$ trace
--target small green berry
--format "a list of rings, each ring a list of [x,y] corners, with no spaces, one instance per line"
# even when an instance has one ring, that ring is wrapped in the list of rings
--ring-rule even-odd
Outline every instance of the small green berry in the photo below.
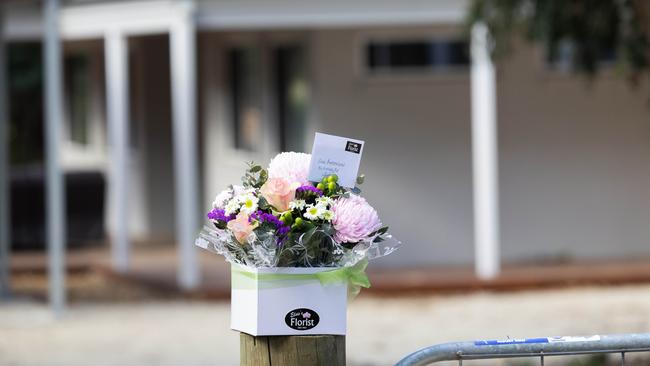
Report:
[[[325,189],[325,185],[322,183],[318,183],[316,187],[318,189],[322,191]]]
[[[336,189],[337,185],[335,182],[329,182],[328,185],[328,190],[333,191]]]
[[[332,175],[328,176],[327,180],[329,181],[327,182],[332,182],[336,183],[338,180],[338,176],[334,174],[335,175]]]
[[[295,221],[294,226],[298,226],[302,225],[303,221],[303,219],[299,217],[295,219]]]
[[[284,214],[283,215],[281,219],[285,224],[291,224],[293,221],[293,217],[291,213],[292,212],[288,212]]]

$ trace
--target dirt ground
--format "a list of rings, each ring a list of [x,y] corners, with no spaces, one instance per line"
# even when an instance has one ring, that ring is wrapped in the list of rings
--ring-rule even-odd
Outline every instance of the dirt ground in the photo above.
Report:
[[[239,335],[229,329],[229,303],[223,302],[189,301],[155,296],[126,288],[121,296],[106,299],[97,294],[80,296],[84,293],[73,285],[73,302],[62,319],[55,320],[43,303],[33,296],[0,303],[0,365],[9,366],[164,365],[237,365],[239,355]],[[584,335],[616,333],[650,332],[650,285],[631,286],[567,288],[563,289],[502,293],[476,293],[438,296],[432,295],[387,298],[360,295],[350,306],[348,316],[347,356],[349,365],[391,365],[410,352],[429,345],[451,341],[563,335]],[[563,364],[599,366],[603,363],[563,360]],[[29,290],[30,279],[21,278],[21,288]],[[535,365],[529,361],[509,361],[511,365]],[[480,365],[494,364],[484,361],[463,364]],[[650,358],[637,364],[650,365]]]

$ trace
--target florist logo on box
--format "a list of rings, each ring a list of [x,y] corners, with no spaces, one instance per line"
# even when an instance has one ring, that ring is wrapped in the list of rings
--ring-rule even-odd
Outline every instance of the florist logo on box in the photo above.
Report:
[[[319,316],[315,311],[305,308],[301,308],[290,311],[285,317],[285,323],[291,328],[297,330],[308,330],[313,328],[317,326],[320,320]]]

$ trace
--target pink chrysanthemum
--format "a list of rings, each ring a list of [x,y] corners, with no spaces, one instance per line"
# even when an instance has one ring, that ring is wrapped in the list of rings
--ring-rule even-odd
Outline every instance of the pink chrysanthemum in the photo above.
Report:
[[[311,155],[309,154],[293,152],[284,152],[279,154],[271,160],[268,170],[269,178],[282,178],[287,180],[290,182],[297,182],[303,184],[308,184],[308,178]]]
[[[331,209],[334,213],[334,217],[332,223],[336,231],[334,239],[340,243],[347,242],[354,243],[366,238],[372,233],[381,228],[382,224],[375,209],[367,203],[365,199],[357,195],[352,194],[347,198],[342,198],[335,201]]]

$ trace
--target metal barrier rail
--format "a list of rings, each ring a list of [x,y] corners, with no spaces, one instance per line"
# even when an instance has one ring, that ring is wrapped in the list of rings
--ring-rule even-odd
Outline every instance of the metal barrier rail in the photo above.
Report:
[[[397,363],[396,366],[422,366],[441,361],[458,361],[460,366],[464,360],[490,359],[524,357],[538,357],[542,366],[544,365],[544,357],[551,356],[559,356],[610,353],[621,353],[621,365],[625,366],[625,354],[635,352],[650,352],[650,333],[640,333],[638,334],[627,334],[581,337],[551,337],[522,339],[488,340],[464,342],[447,343],[428,347],[415,352],[407,356]]]

